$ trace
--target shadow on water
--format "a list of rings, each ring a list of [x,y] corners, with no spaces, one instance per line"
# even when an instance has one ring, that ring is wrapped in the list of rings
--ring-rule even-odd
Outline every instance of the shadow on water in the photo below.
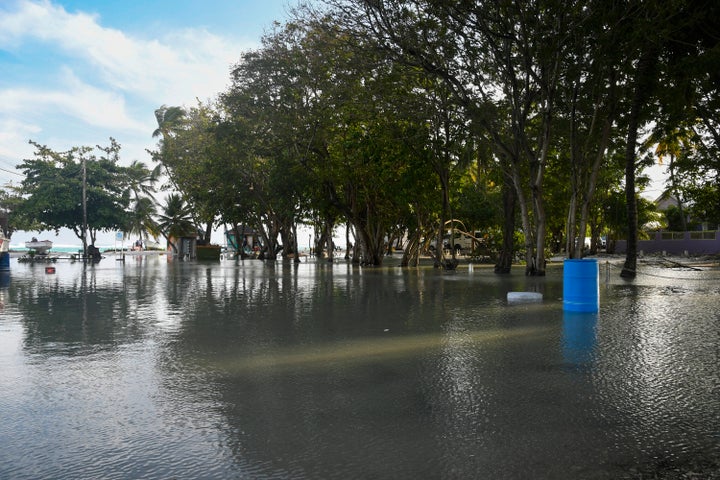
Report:
[[[720,463],[720,384],[716,287],[698,278],[679,287],[666,282],[609,283],[601,287],[601,311],[593,314],[562,312],[562,268],[550,267],[546,278],[527,278],[519,271],[500,277],[485,268],[445,272],[429,268],[362,268],[345,263],[177,262],[148,258],[89,267],[60,263],[54,276],[29,266],[13,265],[12,281],[0,287],[2,301],[0,371],[0,414],[5,420],[0,427],[0,478],[201,478],[652,478],[697,467],[709,472]],[[505,298],[510,291],[542,292],[543,303],[510,305]]]

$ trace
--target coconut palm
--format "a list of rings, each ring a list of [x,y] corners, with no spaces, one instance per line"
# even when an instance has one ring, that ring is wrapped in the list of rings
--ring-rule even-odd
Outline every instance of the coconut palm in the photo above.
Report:
[[[192,220],[192,216],[189,208],[184,199],[178,194],[172,193],[166,198],[163,208],[163,213],[157,215],[157,229],[169,243],[175,254],[179,253],[175,240],[185,236],[190,236],[196,234],[196,228]]]
[[[134,201],[132,208],[128,216],[128,222],[126,225],[126,232],[130,234],[137,234],[145,243],[150,236],[156,239],[160,233],[157,224],[154,219],[157,213],[156,208],[156,204],[152,198],[148,197],[140,197]]]
[[[164,105],[154,111],[158,127],[152,134],[152,138],[162,137],[163,140],[166,140],[174,128],[176,128],[181,125],[185,115],[184,109],[180,107]]]
[[[155,185],[159,180],[163,166],[158,165],[153,169],[148,169],[146,165],[142,162],[135,160],[131,164],[126,171],[129,178],[129,187],[135,200],[144,196],[153,199],[156,192]]]
[[[154,195],[156,192],[155,185],[160,177],[161,166],[159,165],[152,170],[148,169],[144,163],[137,161],[133,161],[131,165],[126,168],[126,172],[128,180],[128,185],[131,195],[132,206],[126,227],[126,231],[131,234],[136,233],[144,240],[147,240],[149,234],[156,238],[158,234],[156,223],[154,220],[156,213],[156,201]]]
[[[678,184],[676,171],[677,169],[676,163],[677,159],[681,158],[685,153],[694,149],[692,142],[692,129],[682,126],[669,130],[659,129],[652,133],[646,143],[646,145],[656,144],[655,154],[656,154],[660,163],[663,163],[665,156],[669,157],[668,171],[669,175],[669,186],[665,193],[675,198],[683,231],[687,230],[686,216],[684,212],[684,200],[681,194],[681,190]]]

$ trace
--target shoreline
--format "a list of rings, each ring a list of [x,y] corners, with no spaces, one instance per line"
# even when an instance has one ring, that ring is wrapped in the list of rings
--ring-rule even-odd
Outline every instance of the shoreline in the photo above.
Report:
[[[642,255],[638,255],[637,260],[639,264],[650,265],[657,267],[674,268],[692,267],[709,268],[720,268],[720,254],[709,254],[684,256],[680,255],[670,255],[658,253],[646,253]],[[102,256],[115,257],[122,255],[133,257],[154,256],[163,256],[169,253],[165,250],[144,250],[140,251],[130,250],[113,250],[109,249],[100,252]],[[595,259],[600,263],[608,262],[614,265],[622,264],[625,259],[625,254],[614,254],[598,253],[600,254],[584,257],[588,259]],[[69,259],[78,253],[66,252],[56,252],[50,251],[46,258],[61,259]],[[474,264],[477,268],[484,265],[492,267],[492,263],[475,263],[471,257],[463,255],[457,258],[461,264]],[[561,263],[567,258],[558,254],[547,259],[549,265]],[[10,258],[22,258],[27,256],[27,251],[11,251],[9,253]],[[341,260],[340,256],[336,256],[335,260]],[[523,264],[513,262],[514,266]],[[305,254],[300,255],[304,258],[308,256]]]
[[[124,254],[128,256],[139,256],[162,255],[166,255],[166,250],[155,250],[133,251],[127,250],[123,251],[105,250],[100,252],[102,256],[116,256]],[[68,252],[54,252],[51,250],[46,257],[53,258],[68,258],[73,255],[77,255],[76,253]],[[26,251],[9,251],[10,258],[19,258],[27,256],[28,252]]]

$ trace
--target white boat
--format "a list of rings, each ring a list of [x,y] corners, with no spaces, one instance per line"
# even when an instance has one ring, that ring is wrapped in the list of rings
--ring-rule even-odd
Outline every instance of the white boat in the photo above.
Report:
[[[52,241],[46,240],[38,240],[34,239],[25,243],[25,247],[36,252],[36,254],[47,254],[52,247]]]

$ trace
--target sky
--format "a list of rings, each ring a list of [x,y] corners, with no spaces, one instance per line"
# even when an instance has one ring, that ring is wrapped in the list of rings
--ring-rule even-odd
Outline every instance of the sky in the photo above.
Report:
[[[154,111],[162,105],[195,105],[198,99],[208,101],[226,89],[230,80],[230,70],[244,52],[259,47],[262,35],[272,30],[273,22],[286,22],[293,1],[286,0],[0,0],[0,182],[18,184],[24,177],[14,168],[24,159],[33,157],[33,148],[27,141],[32,140],[60,152],[75,146],[107,146],[111,136],[121,144],[121,163],[129,165],[134,159],[153,166],[146,149],[157,146],[151,134],[157,127]],[[44,232],[41,236],[59,243],[79,244],[79,240],[69,231],[56,238],[55,232]],[[23,243],[38,232],[15,232],[12,245]],[[104,237],[114,242],[114,233]]]

